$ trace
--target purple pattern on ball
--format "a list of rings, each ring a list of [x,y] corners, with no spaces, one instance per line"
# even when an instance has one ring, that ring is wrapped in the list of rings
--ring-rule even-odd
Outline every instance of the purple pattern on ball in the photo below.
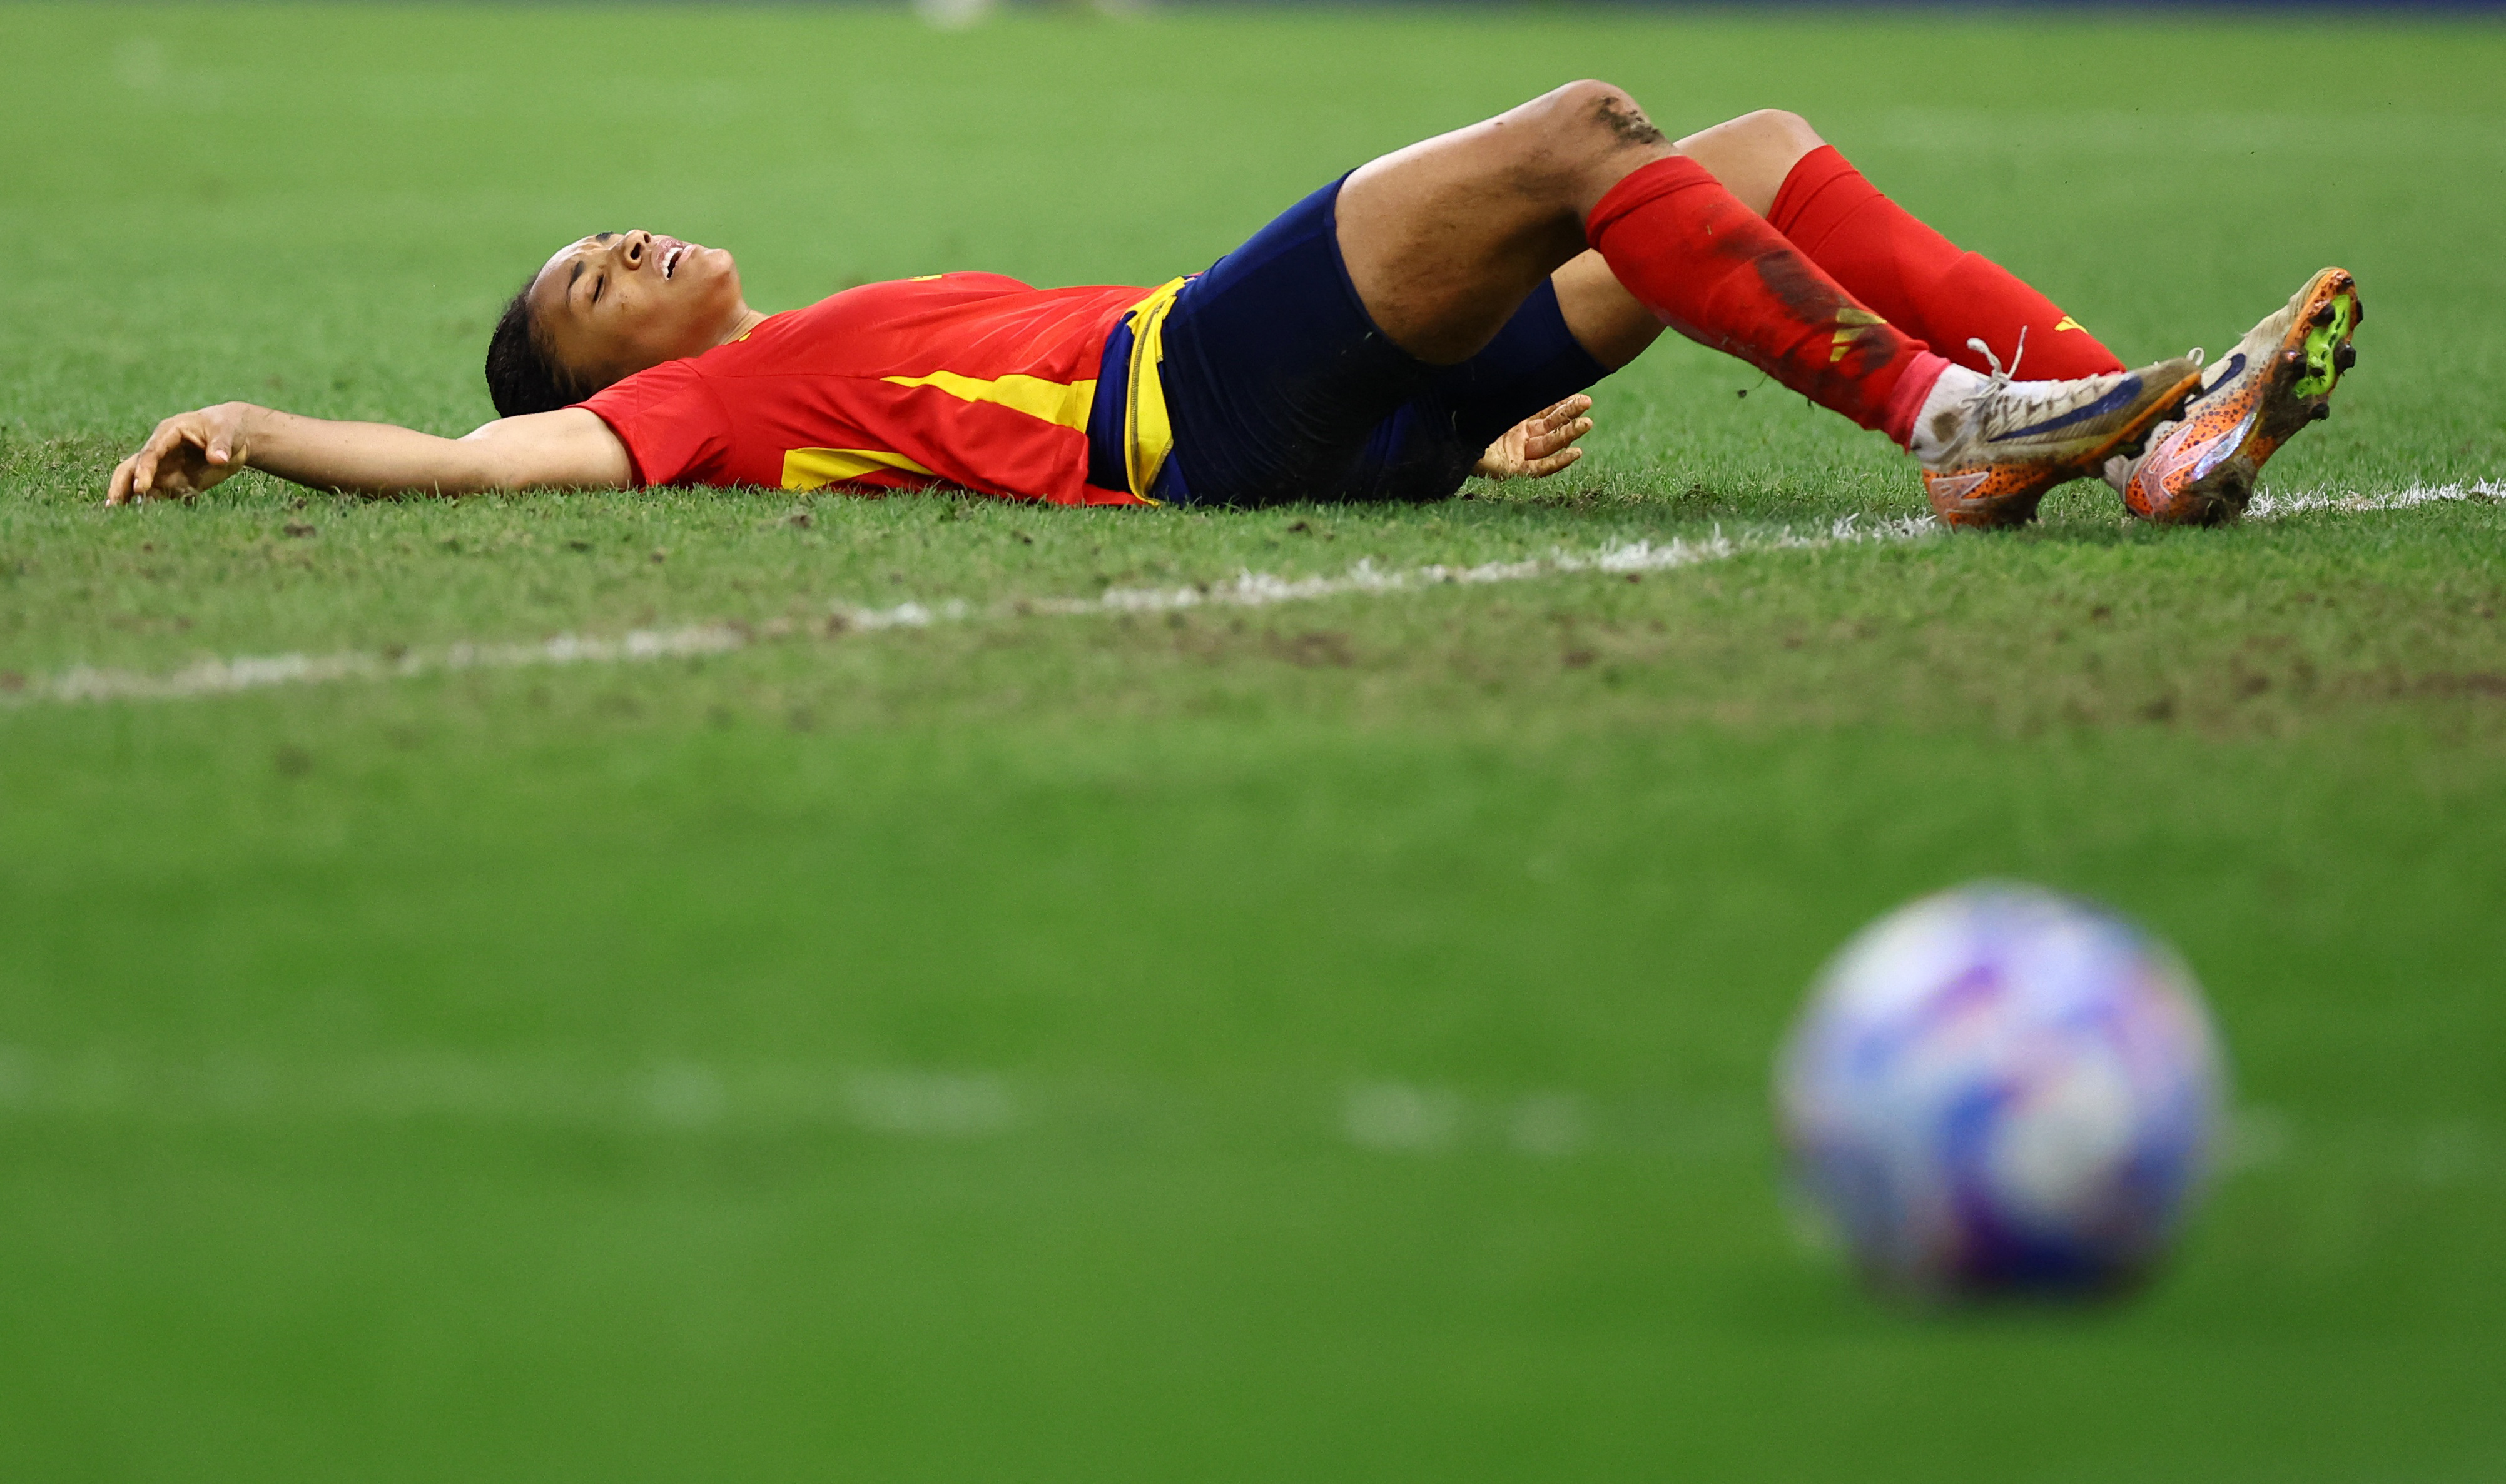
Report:
[[[1797,1182],[1843,1234],[1864,1272],[1884,1288],[1935,1294],[2109,1290],[2137,1279],[2165,1254],[2202,1191],[2225,1085],[2213,1034],[2192,976],[2171,953],[2110,912],[2035,888],[1987,883],[1917,901],[1864,930],[1829,965],[1777,1066],[1777,1105]]]

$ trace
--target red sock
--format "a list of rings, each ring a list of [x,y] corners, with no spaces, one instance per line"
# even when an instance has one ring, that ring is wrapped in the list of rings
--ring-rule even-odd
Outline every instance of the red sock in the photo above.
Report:
[[[1948,363],[1864,306],[1692,159],[1673,157],[1650,162],[1618,181],[1587,217],[1587,236],[1627,290],[1665,324],[1698,342],[1738,356],[1818,404],[1906,444],[1921,403]]]
[[[1835,148],[1825,145],[1801,159],[1787,175],[1768,214],[1769,221],[1854,296],[1953,361],[1982,372],[1989,366],[1965,344],[1970,337],[1982,338],[2006,365],[2013,359],[2022,328],[2027,332],[2022,373],[2031,379],[2066,379],[2123,371],[2123,363],[2050,300],[1979,253],[1964,252],[1873,187]]]

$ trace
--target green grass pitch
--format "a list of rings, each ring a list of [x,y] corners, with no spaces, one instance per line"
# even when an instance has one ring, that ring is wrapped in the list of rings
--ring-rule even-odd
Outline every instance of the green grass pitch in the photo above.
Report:
[[[0,1474],[12,1479],[1904,1479],[2467,1480],[2506,1474],[2506,29],[2470,21],[1650,15],[1595,10],[1024,15],[953,35],[868,10],[356,7],[0,7]],[[2325,262],[2358,272],[2370,314],[2335,413],[2266,471],[2279,515],[2217,533],[2128,529],[2105,492],[2076,485],[2025,535],[1780,544],[1919,513],[1911,469],[1886,446],[1681,343],[1604,385],[1590,460],[1567,477],[1414,510],[1077,513],[975,500],[688,492],[357,505],[242,477],[197,508],[97,509],[109,465],[161,414],[227,397],[461,432],[489,416],[477,364],[495,306],[558,242],[635,224],[735,247],[763,308],[877,278],[977,266],[1046,283],[1150,283],[1204,265],[1305,191],[1373,155],[1588,74],[1622,82],[1677,131],[1768,104],[1795,108],[1950,235],[2017,266],[2130,358],[2225,345]],[[2237,1059],[2235,1167],[2163,1281],[2109,1312],[1905,1315],[1866,1301],[1788,1222],[1763,1104],[1770,1053],[1820,959],[1867,917],[1916,893],[1993,873],[2101,896],[2179,943],[2207,983]],[[1717,556],[1676,568],[1108,613],[1101,594],[1570,556],[1644,542]],[[2363,511],[2302,501],[2451,487],[2471,497]],[[295,662],[354,674],[214,693]],[[708,651],[612,662],[635,631]]]

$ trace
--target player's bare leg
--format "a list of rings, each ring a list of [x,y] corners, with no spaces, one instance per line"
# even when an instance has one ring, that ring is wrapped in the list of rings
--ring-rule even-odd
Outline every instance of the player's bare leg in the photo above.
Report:
[[[1550,275],[1565,323],[1579,344],[1606,371],[1615,371],[1633,362],[1661,334],[1665,326],[1621,284],[1597,252],[1587,250]]]
[[[1614,370],[1633,359],[1660,333],[1660,324],[1585,246],[1584,218],[1605,191],[1638,165],[1675,153],[1693,157],[1752,211],[1765,215],[1792,165],[1824,142],[1803,118],[1778,110],[1757,111],[1669,143],[1626,92],[1607,84],[1579,81],[1492,119],[1376,159],[1355,173],[1342,192],[1338,211],[1340,244],[1362,300],[1383,331],[1406,349],[1433,364],[1457,364],[1486,344],[1543,276],[1554,274],[1569,326],[1597,360]]]
[[[2096,470],[2111,453],[2135,451],[2151,426],[2193,390],[2197,361],[2182,357],[2138,371],[2069,380],[2016,383],[1994,357],[1989,379],[1953,365],[1858,300],[1704,164],[1665,138],[1625,91],[1599,82],[1571,84],[1497,118],[1378,159],[1353,174],[1339,194],[1337,231],[1342,259],[1374,324],[1394,343],[1427,364],[1458,364],[1486,344],[1537,284],[1592,248],[1628,296],[1660,322],[1757,366],[1780,382],[1917,454],[1935,512],[1953,524],[2008,524],[2031,518],[2045,489]],[[1772,205],[1791,168],[1821,144],[1802,120],[1772,111],[1706,131],[1699,142],[1752,194]],[[1570,328],[1605,365],[1641,345],[1623,303],[1585,271]]]
[[[1355,171],[1341,191],[1337,211],[1339,244],[1355,287],[1376,324],[1398,345],[1430,364],[1458,365],[1486,344],[1541,280],[1586,251],[1585,217],[1606,192],[1632,169],[1676,152],[1624,90],[1598,82],[1579,81],[1491,119],[1379,158]]]

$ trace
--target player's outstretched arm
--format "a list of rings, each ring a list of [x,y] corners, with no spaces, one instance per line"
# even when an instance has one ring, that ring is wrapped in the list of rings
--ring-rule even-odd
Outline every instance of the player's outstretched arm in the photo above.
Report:
[[[327,421],[233,402],[163,420],[138,451],[115,468],[105,501],[113,506],[149,498],[189,499],[248,467],[316,488],[376,496],[412,493],[448,495],[531,487],[622,487],[632,482],[632,466],[624,444],[596,415],[580,407],[498,420],[461,439],[448,439],[392,425]]]

